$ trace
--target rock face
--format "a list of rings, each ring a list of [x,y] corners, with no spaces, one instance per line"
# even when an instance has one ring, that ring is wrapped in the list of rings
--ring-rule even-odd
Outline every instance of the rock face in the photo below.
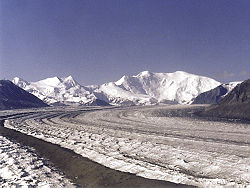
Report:
[[[248,79],[235,87],[231,92],[222,99],[220,101],[217,105],[212,105],[205,110],[202,114],[202,115],[214,117],[236,118],[237,118],[250,120],[250,79]]]
[[[221,85],[213,89],[206,92],[202,93],[195,98],[192,104],[217,104],[222,97],[223,96],[226,94],[227,94],[227,89],[225,88]]]
[[[195,98],[192,104],[216,104],[232,90],[237,84],[242,83],[240,82],[231,82],[227,84],[222,84],[219,86],[213,89],[206,92],[202,93]]]
[[[0,110],[10,109],[27,108],[45,107],[49,106],[41,100],[17,86],[10,81],[6,80],[0,80]]]
[[[110,106],[110,104],[102,100],[98,99],[95,100],[90,102],[91,103],[87,103],[84,105],[95,106]]]

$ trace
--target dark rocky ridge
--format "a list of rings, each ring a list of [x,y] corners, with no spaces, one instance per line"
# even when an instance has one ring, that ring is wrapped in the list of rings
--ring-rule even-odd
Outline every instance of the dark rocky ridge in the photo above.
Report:
[[[192,104],[217,104],[228,91],[228,89],[224,87],[222,86],[224,85],[221,85],[213,89],[206,92],[202,93],[195,98]]]
[[[205,110],[205,111],[200,114],[203,116],[218,117],[229,118],[233,118],[250,120],[250,79],[248,79],[235,87],[231,92],[222,99],[221,99],[217,105],[212,105]]]
[[[88,103],[84,105],[95,106],[111,106],[111,105],[103,100],[97,99],[95,99],[95,100],[89,103]]]
[[[33,108],[42,107],[46,107],[49,106],[42,101],[35,96],[29,93],[12,83],[11,81],[7,80],[0,80],[0,110],[14,109],[25,108]]]

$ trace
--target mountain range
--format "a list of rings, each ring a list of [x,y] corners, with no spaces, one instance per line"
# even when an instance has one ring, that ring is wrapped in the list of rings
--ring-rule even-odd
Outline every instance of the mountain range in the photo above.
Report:
[[[155,73],[147,71],[143,71],[136,75],[132,76],[128,76],[126,75],[117,81],[113,82],[105,83],[101,85],[82,86],[70,76],[63,78],[54,77],[34,82],[29,82],[17,77],[13,78],[13,83],[39,98],[48,104],[53,105],[93,105],[97,104],[106,105],[141,105],[164,104],[174,103],[183,104],[191,104],[198,95],[220,86],[221,83],[213,79],[206,77],[192,74],[181,71],[177,71],[172,73]]]

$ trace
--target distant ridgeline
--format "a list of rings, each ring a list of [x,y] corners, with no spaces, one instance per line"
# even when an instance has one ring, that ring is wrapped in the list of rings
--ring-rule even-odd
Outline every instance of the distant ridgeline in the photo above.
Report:
[[[10,81],[6,80],[0,80],[0,110],[10,109],[29,108],[43,107],[47,107],[48,105],[41,100],[35,96],[27,92],[21,88],[17,86]]]

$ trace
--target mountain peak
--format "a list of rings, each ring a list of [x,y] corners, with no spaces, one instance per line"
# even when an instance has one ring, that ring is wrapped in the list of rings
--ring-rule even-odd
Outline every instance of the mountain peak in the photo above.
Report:
[[[38,81],[38,83],[43,83],[50,86],[56,86],[62,82],[62,80],[56,76],[54,77],[48,78]]]
[[[15,85],[16,84],[20,82],[25,82],[26,83],[28,82],[23,79],[18,77],[14,77],[12,81]]]
[[[74,80],[72,76],[70,74],[69,76],[64,78],[66,80]]]
[[[123,77],[121,78],[117,81],[115,83],[116,85],[120,85],[129,77],[127,75],[123,75],[125,76],[121,76]]]
[[[137,76],[150,76],[152,73],[149,71],[144,71],[140,72]]]
[[[63,83],[67,85],[67,87],[72,87],[78,84],[70,74],[70,76],[63,78],[62,77]]]
[[[17,84],[19,82],[20,78],[18,77],[14,77],[12,81],[13,81],[14,84]]]
[[[181,74],[191,74],[184,71],[176,71],[172,73]]]
[[[23,79],[18,77],[14,77],[12,81],[14,84],[22,88],[23,88],[30,83],[28,83],[28,82]]]

